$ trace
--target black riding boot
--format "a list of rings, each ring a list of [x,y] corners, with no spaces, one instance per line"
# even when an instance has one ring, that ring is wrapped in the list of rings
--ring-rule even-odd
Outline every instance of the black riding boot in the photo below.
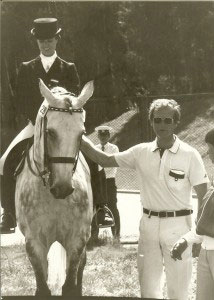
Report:
[[[4,169],[4,174],[1,179],[1,205],[4,211],[2,217],[0,225],[0,234],[7,234],[15,232],[16,223],[15,204],[15,189],[16,183],[14,175],[15,170],[21,159],[24,150],[25,150],[26,146],[30,139],[25,139],[27,140],[22,141],[13,148],[9,154],[5,162]]]
[[[0,224],[0,233],[3,234],[7,234],[14,233],[15,231],[16,224],[15,207],[15,179],[7,174],[5,174],[2,178],[1,184],[2,186],[1,190],[2,192],[2,199],[1,204],[4,210],[2,216],[2,220]]]

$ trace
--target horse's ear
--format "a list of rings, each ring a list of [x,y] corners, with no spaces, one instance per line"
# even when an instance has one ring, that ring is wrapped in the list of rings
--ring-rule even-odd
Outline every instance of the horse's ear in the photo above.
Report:
[[[87,83],[86,83],[77,99],[77,102],[79,107],[83,107],[88,100],[90,99],[93,94],[94,90],[94,83],[95,82],[91,81]]]
[[[51,91],[48,88],[45,84],[42,79],[39,79],[39,86],[41,94],[49,103],[50,105],[50,102],[55,100],[55,98]]]

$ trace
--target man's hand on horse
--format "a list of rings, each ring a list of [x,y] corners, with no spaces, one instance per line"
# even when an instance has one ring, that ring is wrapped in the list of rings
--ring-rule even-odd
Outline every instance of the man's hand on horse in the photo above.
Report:
[[[171,257],[176,261],[177,260],[182,260],[182,255],[184,251],[185,251],[188,246],[187,241],[183,238],[182,238],[177,242],[175,243],[170,252]]]

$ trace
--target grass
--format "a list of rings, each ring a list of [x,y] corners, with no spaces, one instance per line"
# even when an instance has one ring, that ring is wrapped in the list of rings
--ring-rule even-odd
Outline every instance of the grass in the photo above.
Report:
[[[35,281],[33,271],[30,263],[26,254],[24,245],[16,245],[12,246],[6,247],[1,247],[1,295],[6,295],[4,296],[10,295],[10,296],[14,295],[18,296],[19,295],[33,295],[35,288]]]
[[[138,280],[137,265],[137,245],[123,245],[116,243],[115,244],[109,239],[102,242],[100,247],[96,247],[92,250],[87,252],[87,263],[84,271],[83,284],[83,295],[87,296],[130,297],[140,297],[140,292]],[[6,296],[34,295],[35,291],[35,280],[32,268],[26,255],[24,245],[13,245],[15,246],[3,247],[1,249],[1,266],[2,270],[1,275],[1,295]],[[193,271],[192,282],[189,293],[190,293],[188,300],[195,300],[196,274],[196,266],[197,260],[193,259]],[[59,290],[55,293],[58,294]]]
[[[99,247],[88,253],[88,262],[85,270],[84,277],[84,295],[95,296],[104,296],[127,297],[139,297],[139,287],[137,279],[136,252],[136,247],[127,249],[121,246],[108,244],[104,246]]]

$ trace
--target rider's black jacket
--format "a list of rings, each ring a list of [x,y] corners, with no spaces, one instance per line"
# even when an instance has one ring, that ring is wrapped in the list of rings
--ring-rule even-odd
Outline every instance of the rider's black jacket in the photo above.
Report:
[[[47,73],[46,72],[43,67],[40,56],[28,62],[23,62],[20,67],[17,78],[16,87],[15,108],[18,126],[21,130],[26,124],[27,119],[30,119],[34,124],[38,110],[43,100],[39,88],[39,79],[40,77],[49,88],[56,85],[66,88],[70,92],[75,94],[79,94],[80,83],[78,74],[74,63],[67,62],[59,57],[56,58],[53,64]]]

